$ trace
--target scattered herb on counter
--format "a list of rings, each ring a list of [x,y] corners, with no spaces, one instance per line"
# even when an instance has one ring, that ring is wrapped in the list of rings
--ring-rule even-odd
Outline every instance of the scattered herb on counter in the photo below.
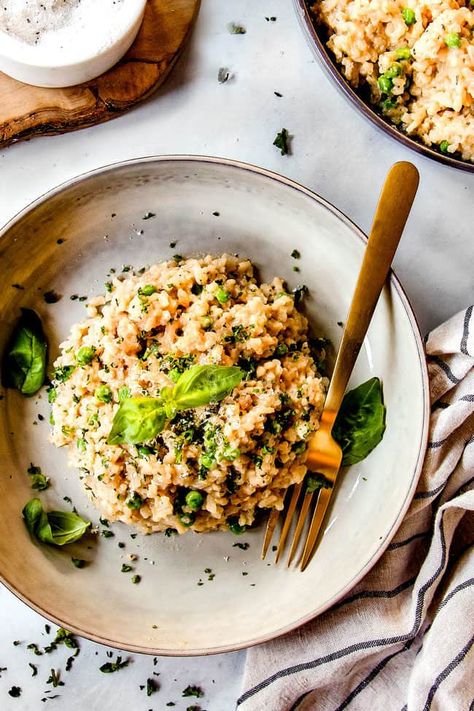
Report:
[[[332,431],[334,438],[342,448],[343,454],[342,466],[347,466],[357,463],[364,459],[382,440],[385,429],[386,408],[383,402],[383,391],[381,382],[378,378],[374,377],[347,393],[344,398]]]
[[[0,667],[0,679],[3,671],[4,672],[8,670],[7,667]]]
[[[101,535],[105,538],[110,538],[115,536],[114,532],[108,529],[105,529],[101,530]]]
[[[293,249],[293,250],[291,253],[291,257],[295,259],[299,259],[301,258],[301,254],[297,249]]]
[[[23,395],[33,395],[41,388],[45,381],[47,358],[47,344],[41,321],[37,314],[29,309],[22,308],[20,317],[13,331],[4,354],[2,366],[2,383],[5,387],[18,389]]]
[[[232,23],[228,23],[227,28],[230,33],[235,35],[239,35],[246,34],[246,28],[243,26],[234,22],[230,22]]]
[[[277,19],[277,17],[273,16],[269,17],[265,17],[265,20],[268,22],[275,22]]]
[[[205,695],[201,688],[195,685],[189,685],[183,690],[182,695],[182,697],[192,697],[201,698]]]
[[[39,646],[35,643],[31,643],[27,645],[27,650],[29,650],[33,652],[36,656],[40,656],[44,653],[39,649]]]
[[[148,697],[155,693],[159,690],[159,686],[155,680],[151,678],[148,678],[146,684],[146,693]]]
[[[141,576],[139,575],[134,575],[133,577],[132,575],[131,582],[134,584],[139,584],[141,581]]]
[[[34,498],[29,501],[23,509],[22,513],[29,532],[41,541],[48,544],[62,546],[79,540],[85,533],[87,529],[91,524],[83,519],[77,514],[72,512],[55,511],[45,512],[40,499]]]
[[[119,671],[119,670],[128,666],[130,662],[129,660],[122,660],[122,656],[117,656],[116,660],[112,662],[105,663],[99,668],[102,673],[113,673]]]
[[[38,666],[30,662],[28,664],[32,670],[32,677],[33,677],[37,676],[38,672]]]
[[[152,212],[146,212],[142,219],[144,220],[148,220],[152,218],[156,217],[156,214]]]
[[[133,569],[133,567],[127,564],[122,564],[121,571],[123,573],[127,573],[132,571]]]
[[[280,92],[276,91],[274,91],[274,95],[279,98],[282,98],[283,96]]]
[[[10,690],[8,692],[9,695],[14,698],[18,698],[21,696],[22,690],[20,687],[16,686],[12,686]]]
[[[229,70],[225,67],[220,67],[218,71],[218,82],[222,84],[223,83],[227,82],[230,76],[230,74]]]
[[[53,290],[48,291],[43,293],[43,298],[46,304],[53,304],[58,302],[58,301],[63,297]]]
[[[164,429],[167,420],[173,419],[177,412],[220,401],[229,394],[242,380],[243,372],[240,368],[233,366],[205,365],[197,365],[190,368],[180,375],[174,387],[163,388],[159,398],[138,397],[124,400],[120,405],[114,417],[111,431],[108,438],[108,444],[138,444],[151,440]]]
[[[60,680],[60,672],[59,670],[51,669],[51,672],[49,677],[46,682],[48,684],[52,684],[53,687],[56,688],[59,686],[64,686],[64,682]]]
[[[250,545],[250,544],[246,542],[242,543],[238,542],[236,543],[234,543],[233,546],[245,551],[249,549]]]
[[[13,646],[15,646],[15,647],[20,645],[21,643],[21,641],[20,640],[16,640],[14,641],[13,642]]]
[[[50,485],[50,479],[43,474],[40,467],[36,466],[31,463],[27,471],[30,478],[30,482],[31,488],[36,490],[41,491],[48,489]]]
[[[289,140],[289,134],[286,128],[282,128],[281,132],[277,133],[274,142],[273,140],[273,145],[277,147],[281,151],[281,155],[290,155]]]

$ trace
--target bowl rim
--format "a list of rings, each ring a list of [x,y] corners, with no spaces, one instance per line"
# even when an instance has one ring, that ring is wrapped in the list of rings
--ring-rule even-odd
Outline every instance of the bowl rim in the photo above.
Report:
[[[306,0],[294,0],[295,10],[309,44],[328,77],[333,80],[341,92],[350,103],[357,108],[363,116],[383,132],[408,148],[423,156],[449,167],[468,172],[474,172],[474,163],[440,153],[401,132],[395,125],[387,122],[368,104],[364,101],[345,79],[324,44],[319,35],[314,22],[311,18]]]
[[[423,418],[419,452],[415,466],[410,487],[389,532],[372,556],[356,575],[328,601],[315,610],[273,632],[268,633],[246,641],[212,648],[164,650],[157,647],[123,644],[77,626],[56,616],[53,611],[45,609],[13,586],[0,571],[0,582],[16,597],[36,612],[55,624],[91,641],[116,649],[155,656],[185,657],[194,656],[204,656],[239,651],[275,639],[296,629],[323,613],[339,601],[369,572],[385,551],[397,531],[412,500],[421,472],[428,441],[430,410],[429,381],[423,341],[418,323],[408,298],[395,273],[392,269],[388,277],[397,294],[408,318],[415,340],[422,380],[423,398]],[[244,162],[221,157],[185,154],[153,155],[116,162],[82,173],[59,184],[32,201],[9,220],[0,230],[0,239],[29,213],[52,198],[91,178],[129,166],[153,163],[178,162],[216,165],[235,170],[254,174],[302,194],[330,212],[350,229],[355,238],[365,244],[368,239],[360,228],[341,211],[316,193],[293,180],[268,169]]]

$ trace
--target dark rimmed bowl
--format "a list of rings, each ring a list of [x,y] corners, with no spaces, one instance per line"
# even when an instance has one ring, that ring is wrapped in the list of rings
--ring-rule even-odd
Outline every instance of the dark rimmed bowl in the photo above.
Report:
[[[340,71],[334,56],[326,47],[326,39],[324,27],[318,27],[309,10],[306,0],[294,0],[295,9],[309,43],[315,55],[319,60],[328,76],[333,80],[342,93],[358,110],[365,118],[369,120],[378,128],[405,146],[424,156],[451,167],[474,173],[474,163],[443,154],[439,151],[425,145],[416,138],[408,136],[397,128],[394,124],[390,123],[370,105],[366,101],[360,93],[351,87]]]

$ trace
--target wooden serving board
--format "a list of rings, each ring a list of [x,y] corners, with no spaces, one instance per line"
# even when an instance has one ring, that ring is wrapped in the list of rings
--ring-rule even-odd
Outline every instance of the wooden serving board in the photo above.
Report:
[[[133,45],[121,61],[110,70],[96,79],[77,86],[60,89],[50,89],[31,86],[15,80],[0,72],[0,149],[19,140],[47,134],[52,135],[75,130],[109,120],[126,111],[156,90],[164,81],[177,59],[192,29],[199,10],[200,0],[148,0],[143,24]]]

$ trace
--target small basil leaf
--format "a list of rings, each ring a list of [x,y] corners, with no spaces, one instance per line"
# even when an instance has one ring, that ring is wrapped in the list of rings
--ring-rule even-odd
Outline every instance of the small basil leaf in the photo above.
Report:
[[[45,380],[47,356],[47,345],[40,319],[35,312],[29,309],[21,309],[22,314],[12,334],[3,359],[2,378],[5,387],[14,387],[25,395],[33,395],[41,388]]]
[[[22,511],[25,523],[30,533],[43,542],[53,545],[62,546],[77,541],[83,536],[90,524],[75,513],[58,511],[45,512],[40,499],[34,498],[27,503]]]
[[[134,444],[139,444],[153,439],[163,430],[166,419],[166,415],[162,400],[157,398],[138,397],[125,399],[120,405],[114,417],[111,431],[108,438],[108,444],[119,444],[123,443]]]
[[[375,377],[348,392],[345,396],[334,425],[332,433],[334,438],[342,448],[343,454],[342,464],[346,466],[354,464],[364,459],[382,440],[385,429],[385,422],[386,408],[383,402],[383,394],[382,385],[379,379]]]
[[[197,407],[221,400],[233,390],[243,379],[244,373],[240,368],[233,366],[207,365],[195,365],[181,375],[174,388],[173,397],[174,403],[178,411],[185,409]]]

